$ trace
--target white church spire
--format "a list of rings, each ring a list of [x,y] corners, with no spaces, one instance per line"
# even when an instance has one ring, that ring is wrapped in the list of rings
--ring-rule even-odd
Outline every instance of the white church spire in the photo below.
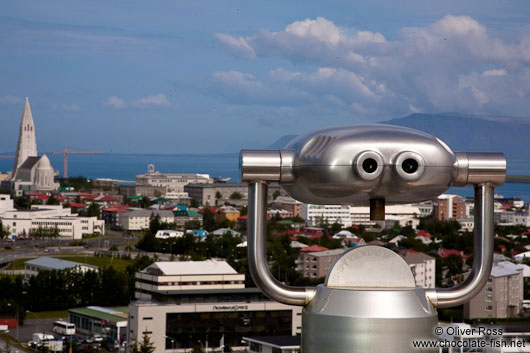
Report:
[[[26,97],[25,105],[21,120],[19,131],[19,136],[17,145],[16,156],[13,169],[12,175],[14,178],[18,169],[24,162],[28,157],[32,157],[37,156],[37,150],[34,123],[32,115],[28,97]]]

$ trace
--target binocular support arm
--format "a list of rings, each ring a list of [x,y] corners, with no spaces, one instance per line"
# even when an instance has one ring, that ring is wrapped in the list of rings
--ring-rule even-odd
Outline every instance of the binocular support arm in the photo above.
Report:
[[[248,206],[248,255],[249,269],[252,277],[256,285],[265,294],[272,299],[284,304],[302,306],[308,304],[313,298],[316,292],[316,288],[306,287],[293,287],[282,284],[273,277],[268,267],[267,256],[267,241],[266,237],[267,231],[267,183],[263,181],[255,181],[249,183]]]
[[[460,284],[451,288],[426,289],[426,295],[433,305],[440,308],[451,307],[460,305],[468,301],[478,294],[483,288],[487,282],[491,272],[493,261],[494,235],[494,187],[490,184],[483,184],[474,186],[474,197],[475,201],[474,212],[474,240],[473,263],[470,273],[466,279]]]

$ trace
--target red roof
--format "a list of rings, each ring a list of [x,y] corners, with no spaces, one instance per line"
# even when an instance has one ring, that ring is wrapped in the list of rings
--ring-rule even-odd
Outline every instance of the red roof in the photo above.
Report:
[[[424,230],[421,230],[417,232],[417,236],[423,236],[421,237],[431,238],[432,236],[431,234]]]
[[[34,198],[37,200],[48,200],[49,198],[49,196],[44,194],[40,195],[39,195]]]
[[[116,202],[117,200],[117,199],[111,196],[107,195],[101,195],[96,198],[95,197],[95,201],[102,202]]]
[[[27,196],[36,196],[45,195],[44,193],[40,192],[28,192],[24,194]]]
[[[86,205],[82,203],[78,203],[72,202],[74,203],[70,203],[70,206],[76,208],[81,208],[86,206]]]
[[[443,258],[446,258],[452,255],[461,256],[459,257],[466,258],[470,256],[471,255],[465,255],[463,252],[463,251],[452,249],[439,249],[438,251],[438,255]]]
[[[87,195],[83,195],[83,199],[88,200],[92,200],[96,199],[99,195],[95,194],[85,194]]]
[[[110,208],[106,208],[101,211],[109,212],[124,213],[130,212],[130,210],[123,208],[119,208],[114,207]]]
[[[238,217],[238,221],[239,219],[244,220],[248,220],[248,215],[246,215]]]
[[[313,245],[302,249],[299,251],[306,252],[318,252],[322,251],[329,250],[328,248],[318,245]]]
[[[409,253],[416,253],[418,252],[412,249],[406,249],[405,251]]]

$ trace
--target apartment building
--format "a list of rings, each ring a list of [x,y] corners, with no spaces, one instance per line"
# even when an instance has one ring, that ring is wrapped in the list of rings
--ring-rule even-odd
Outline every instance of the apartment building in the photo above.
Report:
[[[509,262],[501,262],[494,265],[487,283],[481,292],[464,305],[464,319],[487,318],[505,318],[516,317],[522,309],[523,297],[523,269]]]
[[[451,219],[455,219],[464,218],[467,216],[466,211],[466,205],[460,196],[456,195],[446,194],[441,194],[438,198],[434,206],[434,214],[437,220],[445,221]]]
[[[160,216],[160,222],[175,223],[175,216],[173,211],[165,210],[156,210],[138,209],[127,213],[122,213],[120,217],[120,225],[122,229],[127,230],[139,230],[148,229],[152,217]]]
[[[352,225],[349,206],[345,205],[319,205],[302,203],[301,216],[310,226],[317,226],[323,222],[330,224],[336,223],[341,224],[343,228],[351,227]]]
[[[213,183],[211,184],[189,184],[184,187],[184,191],[187,192],[190,198],[194,199],[203,205],[216,206],[220,206],[226,203],[232,204],[238,206],[246,205],[248,201],[248,183]],[[278,192],[285,193],[278,184],[270,184],[268,187],[268,199],[272,200],[274,194]]]
[[[272,207],[277,209],[281,209],[285,210],[289,212],[294,216],[297,217],[301,217],[302,203],[289,196],[278,196],[272,203]]]
[[[297,270],[305,277],[312,278],[316,278],[325,277],[328,271],[331,266],[335,261],[345,250],[343,247],[338,249],[326,250],[314,252],[307,252],[301,251],[299,257],[298,261]]]
[[[429,216],[433,211],[433,204],[430,200],[426,202],[397,205],[387,205],[385,208],[385,219],[390,221],[391,224],[397,222],[402,226],[410,225],[414,227],[419,223],[419,218]],[[373,225],[377,222],[370,220],[370,209],[366,206],[350,206],[349,209],[351,219],[351,223],[355,225]]]
[[[411,252],[406,252],[401,255],[410,268],[414,277],[416,285],[425,288],[435,288],[435,258],[432,257],[423,253]]]

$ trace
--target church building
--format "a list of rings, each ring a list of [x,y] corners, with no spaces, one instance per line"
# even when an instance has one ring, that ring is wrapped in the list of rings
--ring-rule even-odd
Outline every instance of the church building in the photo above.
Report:
[[[19,130],[19,136],[13,170],[9,179],[2,182],[2,188],[11,190],[15,195],[19,196],[28,191],[43,191],[47,192],[59,189],[59,184],[54,182],[55,172],[46,155],[38,156],[37,151],[35,128],[28,97],[26,100]]]

